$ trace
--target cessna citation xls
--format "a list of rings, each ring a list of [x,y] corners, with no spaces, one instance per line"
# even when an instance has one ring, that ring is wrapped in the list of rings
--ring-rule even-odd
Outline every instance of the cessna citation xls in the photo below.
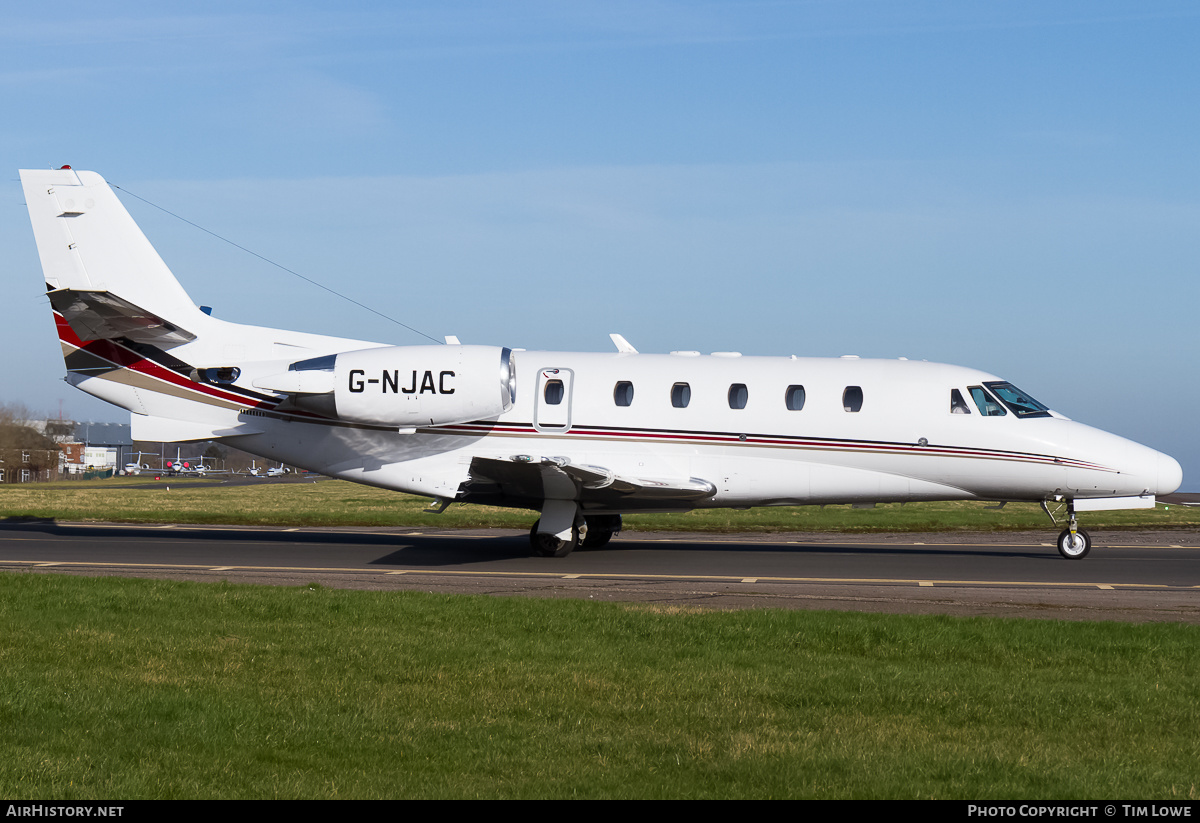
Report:
[[[620,530],[622,513],[681,511],[702,508],[942,500],[1032,501],[1066,508],[1067,523],[1057,545],[1065,558],[1085,557],[1092,541],[1077,525],[1076,511],[1148,507],[1181,484],[1181,468],[1175,459],[1129,440],[1071,421],[998,377],[963,367],[905,360],[741,356],[735,353],[640,354],[617,334],[615,353],[538,352],[477,345],[396,346],[237,324],[212,317],[192,302],[104,180],[96,173],[63,169],[20,173],[66,364],[68,383],[131,412],[135,441],[220,441],[262,457],[353,481],[435,498],[438,509],[459,501],[540,511],[530,537],[535,554],[563,557],[576,546],[601,546]]]

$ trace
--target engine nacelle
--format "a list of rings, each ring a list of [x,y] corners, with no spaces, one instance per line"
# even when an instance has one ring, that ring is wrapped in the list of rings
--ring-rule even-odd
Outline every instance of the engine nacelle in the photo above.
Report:
[[[335,368],[335,405],[338,418],[348,421],[402,427],[450,424],[495,417],[512,407],[516,378],[510,349],[485,346],[446,345],[377,348],[337,354]]]
[[[402,346],[371,348],[293,363],[288,373],[256,381],[254,385],[291,394],[293,406],[351,422],[401,428],[449,424],[494,418],[511,408],[515,397],[515,367],[511,349],[489,346],[449,345],[441,346]]]

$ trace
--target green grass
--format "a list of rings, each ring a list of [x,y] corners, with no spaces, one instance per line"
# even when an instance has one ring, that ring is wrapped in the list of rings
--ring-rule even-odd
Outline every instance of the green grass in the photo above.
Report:
[[[66,800],[116,798],[689,798],[770,797],[862,798],[1197,799],[1200,755],[1200,631],[1196,627],[778,611],[700,612],[581,602],[86,578],[8,572],[0,575],[0,722],[0,797]]]
[[[474,528],[499,527],[527,529],[536,517],[534,512],[455,504],[439,516],[422,512],[429,500],[343,481],[327,480],[310,483],[271,483],[231,487],[209,480],[175,479],[157,483],[140,478],[0,485],[0,517],[35,517],[73,522],[86,521],[250,525]],[[998,511],[981,502],[935,503],[886,504],[872,509],[853,509],[848,506],[759,508],[747,511],[699,510],[684,514],[629,515],[624,520],[627,529],[726,532],[834,531],[850,532],[1035,529],[1054,530],[1048,519],[1036,504],[1010,504]],[[1200,507],[1160,506],[1153,510],[1088,513],[1080,518],[1085,528],[1195,528],[1200,526]]]

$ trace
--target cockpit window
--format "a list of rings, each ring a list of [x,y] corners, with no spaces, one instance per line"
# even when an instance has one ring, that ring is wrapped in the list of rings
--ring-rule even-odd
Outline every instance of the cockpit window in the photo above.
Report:
[[[951,413],[956,414],[970,414],[970,410],[958,389],[952,389],[950,398],[951,402]]]
[[[1005,416],[1007,413],[1003,407],[986,391],[981,386],[973,386],[968,389],[981,415],[986,416]]]
[[[996,381],[984,383],[1018,418],[1047,417],[1051,416],[1048,407],[1028,395],[1010,383]]]

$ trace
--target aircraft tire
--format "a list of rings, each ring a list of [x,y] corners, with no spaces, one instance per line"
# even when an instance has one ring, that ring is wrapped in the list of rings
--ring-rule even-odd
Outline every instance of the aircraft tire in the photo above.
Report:
[[[595,528],[589,528],[587,535],[580,543],[580,549],[590,549],[599,548],[607,544],[615,534],[611,531],[608,531]]]
[[[1075,560],[1082,559],[1089,553],[1092,544],[1090,537],[1086,531],[1076,530],[1074,539],[1069,529],[1063,531],[1058,538],[1057,545],[1059,553],[1066,559]]]
[[[572,540],[563,540],[552,534],[543,534],[538,532],[539,520],[534,523],[530,533],[531,548],[534,554],[541,557],[564,557],[570,554],[580,543],[579,531],[577,527],[572,529]]]
[[[594,515],[585,517],[587,525],[587,531],[580,544],[580,549],[588,549],[599,548],[607,544],[621,530],[621,515]]]

